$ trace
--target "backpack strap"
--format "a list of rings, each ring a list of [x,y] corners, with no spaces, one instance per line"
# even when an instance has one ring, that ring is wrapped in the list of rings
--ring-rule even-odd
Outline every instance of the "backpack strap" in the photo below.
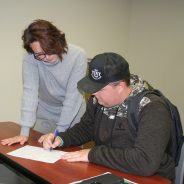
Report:
[[[136,131],[138,130],[139,114],[139,110],[140,102],[143,98],[144,97],[148,94],[153,94],[160,97],[162,96],[162,93],[158,90],[154,89],[148,90],[150,89],[146,89],[144,90],[140,93],[135,96],[130,97],[127,101],[128,107],[127,114],[128,120],[133,129]]]

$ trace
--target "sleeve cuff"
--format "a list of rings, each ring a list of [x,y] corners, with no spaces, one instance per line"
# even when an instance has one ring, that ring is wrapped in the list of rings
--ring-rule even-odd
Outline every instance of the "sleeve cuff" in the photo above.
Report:
[[[21,127],[20,135],[22,135],[28,137],[29,137],[30,129],[29,127]]]
[[[56,137],[60,140],[60,145],[57,147],[61,147],[65,144],[64,143],[63,139],[59,136]]]
[[[93,149],[92,147],[88,155],[88,160],[91,162],[95,161],[94,160],[95,148],[94,146]]]

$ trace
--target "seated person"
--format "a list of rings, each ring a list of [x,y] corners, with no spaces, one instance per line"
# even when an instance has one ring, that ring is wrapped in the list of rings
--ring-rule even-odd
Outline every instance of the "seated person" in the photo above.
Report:
[[[92,95],[88,102],[87,109],[80,122],[70,129],[65,132],[60,132],[53,144],[54,134],[52,133],[47,134],[40,137],[39,142],[42,143],[45,149],[54,148],[58,146],[64,147],[80,145],[92,140],[95,142],[95,146],[89,149],[85,149],[78,151],[66,153],[62,159],[72,162],[82,161],[85,162],[91,162],[132,174],[144,176],[159,175],[174,181],[175,173],[175,165],[174,160],[167,152],[168,143],[170,139],[171,121],[172,121],[169,113],[163,102],[159,97],[152,94],[148,94],[144,96],[139,105],[139,119],[137,132],[134,130],[128,121],[127,112],[129,99],[141,93],[148,85],[137,77],[129,74],[129,65],[123,57],[115,53],[104,53],[98,55],[93,58],[89,65],[89,74],[78,82],[78,88],[85,92],[91,93]]]

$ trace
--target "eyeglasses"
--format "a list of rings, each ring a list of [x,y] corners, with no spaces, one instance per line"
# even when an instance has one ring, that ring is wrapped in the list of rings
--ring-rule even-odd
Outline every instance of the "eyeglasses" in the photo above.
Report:
[[[48,54],[42,53],[33,53],[35,59],[40,61],[47,62],[49,62],[45,60],[45,59]]]

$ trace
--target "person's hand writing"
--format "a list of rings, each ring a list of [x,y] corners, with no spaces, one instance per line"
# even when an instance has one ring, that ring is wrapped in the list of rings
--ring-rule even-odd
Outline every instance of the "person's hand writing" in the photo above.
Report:
[[[84,149],[82,150],[73,152],[69,152],[63,155],[61,159],[65,160],[69,162],[79,162],[77,161],[89,162],[88,157],[88,156],[90,149]]]
[[[43,135],[39,138],[38,142],[43,144],[43,148],[45,149],[49,149],[58,147],[61,143],[60,139],[57,137],[56,136],[55,141],[54,139],[55,135],[54,133],[49,133],[44,135]],[[54,142],[52,141],[54,140]]]
[[[8,145],[9,146],[16,143],[20,143],[20,145],[22,145],[26,142],[28,141],[28,137],[21,135],[17,136],[14,137],[1,140],[1,144],[4,145]]]

